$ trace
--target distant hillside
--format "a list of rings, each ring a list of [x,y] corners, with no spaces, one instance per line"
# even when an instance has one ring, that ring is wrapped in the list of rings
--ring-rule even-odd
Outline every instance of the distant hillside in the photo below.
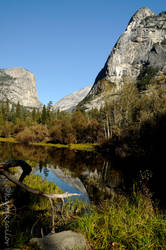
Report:
[[[14,103],[18,103],[18,102],[22,105],[26,107],[33,107],[38,108],[42,106],[38,99],[38,96],[36,88],[36,83],[35,76],[29,71],[23,68],[20,67],[18,68],[0,69],[0,101],[3,101],[7,99],[11,102]]]
[[[82,89],[71,94],[66,96],[58,101],[53,107],[53,108],[57,110],[62,111],[72,112],[77,105],[89,92],[92,86],[88,86],[88,87]]]

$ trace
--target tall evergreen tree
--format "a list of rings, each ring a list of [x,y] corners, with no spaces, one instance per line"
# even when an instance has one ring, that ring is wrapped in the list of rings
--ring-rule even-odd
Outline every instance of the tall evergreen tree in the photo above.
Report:
[[[15,115],[17,119],[21,119],[21,107],[19,101],[16,106],[16,114]]]
[[[46,106],[44,105],[42,110],[41,119],[42,124],[46,124],[47,122],[47,113]]]
[[[37,109],[33,108],[32,113],[32,121],[35,122],[37,118],[36,110]]]

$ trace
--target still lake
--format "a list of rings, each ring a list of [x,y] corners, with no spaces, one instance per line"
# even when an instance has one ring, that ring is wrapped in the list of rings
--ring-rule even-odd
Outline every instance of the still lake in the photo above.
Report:
[[[146,195],[151,195],[155,205],[163,209],[166,207],[165,184],[165,176],[163,164],[159,164],[158,158],[154,157],[154,159],[143,158],[136,159],[131,157],[125,158],[116,158],[111,156],[110,153],[93,151],[89,152],[64,149],[59,149],[52,147],[44,147],[6,143],[0,143],[0,162],[15,160],[23,160],[32,166],[32,173],[57,184],[58,186],[63,192],[76,193],[81,194],[74,199],[79,199],[88,204],[91,202],[97,204],[106,199],[114,201],[118,195],[130,196],[135,190],[143,192]],[[31,228],[37,219],[44,217],[38,214],[46,213],[43,211],[36,211],[28,210],[24,211],[24,204],[26,208],[26,204],[27,196],[25,195],[16,201],[18,206],[17,213],[10,214],[9,215],[5,209],[5,213],[0,216],[4,224],[0,230],[0,247],[19,247],[20,241],[24,242],[29,239]],[[11,199],[13,194],[11,187],[4,187],[4,178],[0,177],[0,191],[2,195],[3,202]],[[21,172],[18,168],[18,172],[14,175],[19,179]]]
[[[148,163],[147,159],[113,159],[109,154],[101,153],[95,151],[89,152],[64,149],[59,149],[52,147],[44,147],[7,143],[0,143],[0,162],[15,160],[26,160],[32,167],[32,173],[40,175],[43,179],[45,178],[52,182],[56,183],[64,192],[79,193],[80,195],[79,199],[81,199],[87,202],[92,201],[96,203],[106,198],[114,199],[118,193],[129,195],[133,190],[133,185],[137,184],[137,188],[144,189],[140,191],[147,192],[151,192],[156,202],[160,202],[162,206],[165,206],[165,176],[163,176],[164,172],[157,165],[156,169]]]

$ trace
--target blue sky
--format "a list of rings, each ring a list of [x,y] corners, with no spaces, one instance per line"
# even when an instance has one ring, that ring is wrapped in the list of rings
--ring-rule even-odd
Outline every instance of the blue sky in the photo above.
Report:
[[[54,103],[64,96],[89,85],[93,83],[98,73],[103,66],[112,48],[121,34],[126,28],[130,18],[141,7],[148,7],[157,14],[166,10],[166,4],[165,0],[152,1],[148,0],[130,0],[128,1],[122,0],[36,0],[0,0],[0,68],[23,67],[34,73],[37,83],[37,88],[40,101],[46,104],[51,100]]]

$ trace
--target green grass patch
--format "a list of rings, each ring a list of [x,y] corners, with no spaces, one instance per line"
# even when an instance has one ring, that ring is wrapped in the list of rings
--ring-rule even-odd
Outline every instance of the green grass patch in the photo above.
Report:
[[[14,138],[10,137],[6,138],[0,137],[0,142],[5,142],[14,143],[18,143]]]
[[[65,148],[73,150],[91,151],[95,150],[95,146],[98,144],[92,144],[88,143],[84,144],[66,144],[68,145],[62,144],[56,144],[44,142],[32,142],[34,143],[29,143],[29,145],[38,146],[50,147],[61,148]],[[0,137],[0,142],[18,143],[20,144],[22,143],[17,142],[15,139],[10,137],[11,138],[4,138]]]
[[[78,231],[84,234],[89,241],[93,247],[93,249],[111,249],[115,247],[118,249],[165,249],[166,243],[166,216],[154,211],[151,200],[138,194],[134,202],[131,202],[126,199],[120,200],[114,203],[107,202],[99,207],[93,207],[91,213],[79,218],[73,222],[70,226],[71,229]]]
[[[30,143],[30,145],[39,146],[49,147],[64,148],[68,148],[68,145],[61,144],[57,144],[42,142],[32,142],[34,143]]]
[[[42,177],[38,175],[31,174],[28,176],[26,176],[23,182],[25,184],[30,187],[41,191],[42,192],[49,194],[54,193],[54,194],[58,193],[62,193],[62,190],[55,184],[45,179],[42,179]],[[48,209],[50,208],[50,204],[48,199],[43,197],[38,196],[33,194],[30,194],[30,208],[34,210]]]
[[[71,150],[75,150],[90,151],[94,150],[96,145],[98,144],[89,144],[91,143],[83,144],[66,144],[68,145],[62,144],[56,144],[41,142],[37,142],[39,143],[31,143],[31,145],[40,146],[51,147],[62,148],[66,148]]]
[[[79,150],[88,151],[92,151],[96,148],[94,147],[98,144],[92,144],[88,143],[90,144],[86,143],[88,144],[72,144],[68,145],[68,148],[70,149]]]
[[[10,220],[9,221],[9,226],[11,235],[10,238],[10,243],[12,247],[18,247],[21,249],[39,249],[37,248],[28,248],[27,243],[32,236],[31,231],[34,224],[33,236],[41,237],[40,231],[42,227],[49,232],[51,231],[50,227],[51,223],[51,209],[49,200],[47,198],[43,197],[27,192],[22,189],[18,189],[16,194],[15,201],[15,205],[17,206],[17,210],[11,208],[9,215]],[[45,179],[43,181],[42,176],[31,174],[25,178],[23,182],[25,184],[32,188],[37,189],[43,192],[48,193],[63,193],[56,184],[50,182]],[[4,208],[0,206],[0,233],[5,231],[5,218],[3,214]],[[5,236],[2,233],[2,240]],[[57,205],[59,201],[57,199],[56,203]],[[0,202],[1,205],[1,199]]]

